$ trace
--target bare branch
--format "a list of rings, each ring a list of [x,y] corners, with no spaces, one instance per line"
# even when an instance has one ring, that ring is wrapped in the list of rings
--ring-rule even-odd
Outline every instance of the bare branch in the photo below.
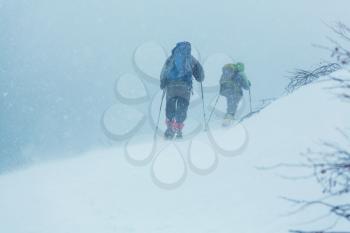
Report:
[[[317,181],[323,188],[323,193],[330,195],[327,197],[336,197],[341,195],[350,194],[350,149],[338,145],[333,143],[325,142],[322,145],[322,151],[314,152],[310,150],[305,154],[303,154],[313,171],[313,175]],[[335,47],[332,51],[332,57],[335,57],[338,63],[331,63],[313,71],[297,70],[291,80],[287,88],[288,93],[293,91],[301,86],[309,84],[319,78],[320,76],[327,75],[343,67],[342,66],[350,64],[350,50],[346,49],[342,44],[332,38],[328,38]],[[337,220],[327,229],[311,231],[291,230],[290,233],[350,233],[350,231],[333,231],[339,220],[350,221],[350,203],[340,204],[329,203],[329,199],[326,203],[326,198],[321,200],[307,201],[295,200],[284,198],[298,206],[298,208],[290,213],[294,214],[307,208],[314,205],[320,205],[326,207],[330,213],[321,217],[326,217],[330,214],[336,216]],[[338,77],[331,77],[338,85],[330,89],[340,89],[345,90],[338,96],[344,99],[350,101],[350,80],[343,79]],[[338,36],[345,42],[350,42],[350,28],[342,23],[338,23],[334,26],[326,25]],[[350,143],[350,138],[342,129],[337,129],[342,136]],[[316,46],[320,48],[329,50],[329,48],[324,46]],[[333,202],[336,200],[332,198]]]
[[[329,63],[331,64],[322,65],[318,68],[312,71],[302,70],[303,69],[298,69],[295,71],[290,79],[290,81],[286,88],[286,92],[290,93],[301,87],[311,83],[318,79],[322,76],[325,76],[330,74],[340,69],[341,67],[339,64],[335,63]]]
[[[334,48],[331,56],[336,58],[339,63],[343,65],[346,65],[350,63],[350,51],[341,45],[340,43],[333,39],[329,38],[330,41],[334,44],[335,44],[335,48]],[[340,22],[339,22],[334,26],[328,26],[332,31],[344,41],[346,42],[350,42],[350,28],[344,24]]]
[[[338,96],[343,99],[349,101],[350,101],[350,79],[344,79],[340,78],[332,77],[332,80],[336,82],[337,82],[338,85],[335,87],[332,88],[335,89],[339,89],[343,90],[343,93],[339,94]]]

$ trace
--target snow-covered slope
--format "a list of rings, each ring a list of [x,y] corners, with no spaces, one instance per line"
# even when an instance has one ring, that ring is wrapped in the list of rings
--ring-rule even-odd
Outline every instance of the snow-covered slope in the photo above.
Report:
[[[336,90],[326,89],[335,84],[331,81],[325,79],[303,88],[278,100],[256,115],[248,119],[241,125],[228,129],[213,130],[211,136],[219,148],[234,147],[246,140],[247,144],[240,153],[232,157],[217,154],[217,167],[212,159],[215,154],[207,142],[207,135],[203,133],[195,137],[189,150],[189,142],[179,142],[175,144],[161,142],[158,146],[164,148],[159,154],[156,162],[138,167],[129,164],[125,159],[124,148],[113,148],[105,150],[93,151],[86,155],[77,158],[43,164],[0,177],[0,232],[23,233],[120,233],[128,232],[171,233],[215,233],[238,232],[242,233],[285,232],[292,228],[320,228],[329,226],[335,218],[330,217],[319,222],[305,224],[314,218],[326,213],[327,209],[315,208],[290,216],[285,216],[295,207],[279,197],[310,199],[320,197],[321,189],[313,179],[290,180],[281,178],[278,174],[286,176],[298,176],[310,174],[308,170],[292,168],[261,170],[256,167],[301,161],[299,154],[310,147],[317,148],[319,140],[339,141],[340,137],[336,129],[350,127],[350,109],[348,104],[335,96]],[[184,183],[176,189],[170,191],[161,188],[153,183],[150,169],[158,177],[170,180],[180,176],[186,171]],[[179,150],[186,158],[189,154],[199,167],[212,163],[210,174],[203,176],[185,169],[188,161],[179,160]],[[140,151],[144,154],[152,148],[152,142],[140,144],[129,145],[128,150],[135,154]],[[349,223],[339,222],[338,227],[343,230],[350,229]],[[349,71],[341,71],[333,75],[350,77]]]

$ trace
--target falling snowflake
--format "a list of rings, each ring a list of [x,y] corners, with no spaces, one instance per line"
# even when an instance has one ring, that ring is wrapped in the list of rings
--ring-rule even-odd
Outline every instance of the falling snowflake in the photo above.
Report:
[[[149,132],[156,129],[156,122],[163,92],[159,89],[159,73],[168,55],[165,48],[154,42],[148,42],[138,47],[135,51],[133,58],[134,74],[123,74],[115,82],[114,90],[117,102],[106,110],[101,116],[101,126],[106,136],[115,141],[124,142],[124,149],[126,160],[131,164],[137,166],[150,166],[152,179],[155,184],[164,189],[175,189],[184,183],[190,172],[201,176],[208,175],[217,168],[219,161],[219,156],[237,156],[246,148],[248,141],[248,133],[243,125],[238,124],[233,127],[225,129],[211,130],[217,128],[214,121],[209,127],[207,131],[203,133],[204,127],[204,121],[201,116],[201,101],[199,88],[194,87],[194,93],[191,98],[189,113],[184,132],[184,139],[179,141],[167,141],[162,139],[162,133],[165,129],[165,124],[161,124],[156,137],[149,137]],[[204,61],[204,68],[206,72],[206,79],[203,85],[206,94],[211,100],[207,110],[212,111],[218,90],[218,75],[221,71],[222,64],[233,62],[231,58],[224,54],[216,54],[211,56]],[[225,103],[220,103],[214,113],[218,116],[223,116]],[[200,53],[194,48],[193,55],[201,62]],[[240,106],[238,115],[244,110],[245,104],[243,101]],[[162,113],[161,123],[165,121],[165,117]]]

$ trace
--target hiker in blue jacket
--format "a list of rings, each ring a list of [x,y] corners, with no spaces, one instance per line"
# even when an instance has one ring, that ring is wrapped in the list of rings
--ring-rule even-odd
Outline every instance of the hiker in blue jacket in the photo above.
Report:
[[[186,120],[188,108],[192,91],[192,75],[199,82],[203,82],[204,78],[204,72],[201,65],[191,54],[191,44],[188,42],[179,42],[172,51],[171,56],[166,61],[161,72],[160,83],[160,87],[162,90],[166,89],[166,122],[167,128],[163,136],[167,139],[172,139],[176,134],[176,138],[182,138],[182,130],[184,126],[184,121]]]

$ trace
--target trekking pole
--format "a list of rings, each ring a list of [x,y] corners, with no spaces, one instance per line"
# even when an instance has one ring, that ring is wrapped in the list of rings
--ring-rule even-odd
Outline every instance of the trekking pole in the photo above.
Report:
[[[158,117],[156,127],[154,134],[154,139],[156,139],[159,126],[160,119],[162,108],[163,102],[165,95],[166,91],[164,88],[162,95],[161,103],[160,105]]]
[[[207,131],[206,116],[205,108],[204,99],[203,86],[202,82],[200,82],[201,90],[202,106],[203,110],[204,126],[204,131]]]
[[[252,101],[251,94],[251,90],[249,87],[249,94],[250,108],[250,113],[252,113]]]
[[[207,124],[208,126],[209,124],[209,123],[214,112],[217,104],[219,100],[220,96],[220,93],[216,99],[215,103],[211,112],[208,119]]]

